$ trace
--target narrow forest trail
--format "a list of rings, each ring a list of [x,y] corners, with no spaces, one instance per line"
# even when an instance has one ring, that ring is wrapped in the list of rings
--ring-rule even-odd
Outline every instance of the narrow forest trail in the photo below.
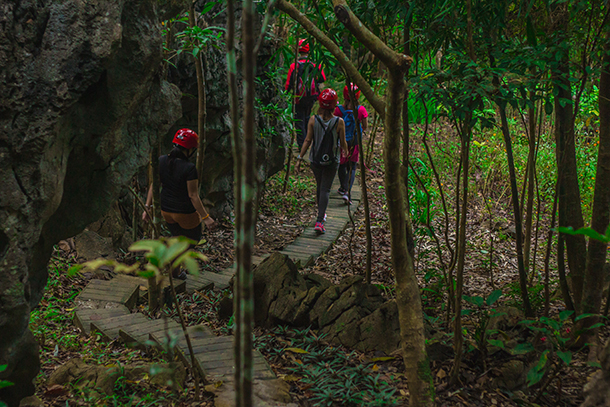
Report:
[[[74,323],[85,335],[90,335],[92,331],[100,334],[103,340],[110,341],[120,339],[128,346],[137,347],[149,347],[151,342],[161,346],[173,336],[178,337],[174,350],[186,365],[190,365],[190,355],[185,337],[178,322],[166,318],[154,320],[137,311],[138,298],[147,292],[147,280],[143,278],[119,275],[109,280],[91,280],[77,298],[77,307],[75,311]],[[290,244],[284,247],[280,252],[291,258],[299,268],[307,267],[329,250],[345,229],[350,221],[348,209],[340,195],[336,193],[339,185],[337,177],[331,191],[331,197],[327,211],[326,234],[319,235],[313,230],[314,221]],[[233,336],[216,336],[208,326],[201,324],[188,327],[198,370],[208,383],[224,383],[232,387],[234,381]],[[228,288],[235,273],[235,265],[218,272],[203,271],[198,275],[188,275],[186,281],[176,280],[176,292],[190,292],[215,288],[222,290]],[[262,354],[257,350],[253,350],[254,378],[259,380],[276,379],[276,376]],[[349,208],[353,213],[359,208],[361,194],[360,187],[356,181],[352,190],[352,204]],[[253,256],[253,264],[257,265],[270,255]]]

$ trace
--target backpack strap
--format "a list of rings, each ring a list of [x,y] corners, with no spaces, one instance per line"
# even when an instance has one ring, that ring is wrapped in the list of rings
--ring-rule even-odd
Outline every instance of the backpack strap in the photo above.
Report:
[[[324,138],[330,134],[331,134],[338,122],[339,118],[335,116],[332,120],[331,118],[332,123],[329,123],[329,124],[328,128],[326,128],[324,136]],[[323,129],[325,128],[322,120],[320,116],[319,115],[315,115],[316,118],[320,124]]]

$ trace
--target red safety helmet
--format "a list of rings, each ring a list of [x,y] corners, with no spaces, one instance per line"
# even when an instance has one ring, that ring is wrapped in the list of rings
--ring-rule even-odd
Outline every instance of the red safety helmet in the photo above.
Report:
[[[177,145],[181,146],[187,149],[196,148],[198,145],[198,137],[197,133],[187,128],[183,128],[178,130],[175,135],[173,139],[173,143]]]
[[[310,48],[308,43],[307,43],[305,39],[300,39],[298,45],[299,45],[298,52],[304,54],[309,53]]]
[[[353,83],[350,83],[351,87],[351,89],[354,93],[357,100],[358,99],[361,93],[358,87],[358,86]],[[343,92],[345,101],[350,99],[350,93],[347,85],[346,85]]]
[[[320,107],[327,109],[333,109],[337,105],[338,97],[337,93],[333,89],[327,88],[322,91],[318,96],[318,100]]]

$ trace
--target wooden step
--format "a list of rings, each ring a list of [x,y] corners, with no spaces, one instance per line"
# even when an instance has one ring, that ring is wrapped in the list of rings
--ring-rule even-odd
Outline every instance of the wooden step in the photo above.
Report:
[[[138,284],[140,292],[140,297],[146,297],[148,290],[148,279],[146,278],[134,276],[130,276],[122,274],[119,274],[113,278],[122,282]],[[186,288],[186,282],[183,280],[177,279],[173,279],[175,289],[177,294],[185,292]],[[165,291],[170,292],[171,290],[169,279],[170,278],[164,277],[161,283],[161,288],[165,293]]]
[[[201,343],[207,343],[211,340],[219,338],[212,332],[210,328],[204,325],[189,326],[187,329],[193,348],[201,348]],[[188,344],[185,336],[181,331],[176,342],[176,346],[179,355],[185,364],[190,365],[190,353],[188,349]],[[152,335],[152,339],[159,341],[156,335]]]
[[[119,330],[132,325],[140,324],[149,320],[142,314],[136,313],[91,322],[91,330],[100,333],[103,339],[107,341],[116,340],[119,336]]]
[[[181,327],[178,323],[170,319],[160,319],[156,320],[148,320],[139,324],[136,324],[119,329],[119,335],[124,342],[129,346],[134,347],[145,347],[147,341],[149,341],[151,335],[164,336],[169,331],[177,335]]]
[[[202,273],[203,277],[209,280],[214,282],[214,287],[218,289],[223,290],[229,287],[229,283],[232,277],[228,275],[217,273],[207,272]]]
[[[205,277],[205,273],[201,272],[197,275],[193,275],[189,274],[186,280],[186,284],[185,288],[187,293],[192,293],[195,291],[202,291],[209,290],[214,288],[214,281],[213,281]]]
[[[222,352],[215,352],[215,357],[209,352],[204,352],[195,355],[198,363],[198,367],[201,371],[207,381],[212,382],[216,382],[220,381],[227,382],[234,382],[235,366],[234,367],[233,349],[229,349]],[[258,379],[275,379],[275,375],[262,355],[259,351],[253,349],[253,378]]]
[[[106,303],[111,308],[87,309],[78,308],[75,312],[73,322],[81,331],[87,335],[89,335],[91,330],[91,322],[97,321],[129,314],[130,312],[128,308],[121,304],[113,303]]]
[[[97,301],[113,302],[122,304],[129,309],[133,309],[137,303],[139,296],[139,285],[134,283],[123,283],[115,279],[108,281],[95,279],[90,281],[76,299],[80,301],[88,301],[92,300]]]

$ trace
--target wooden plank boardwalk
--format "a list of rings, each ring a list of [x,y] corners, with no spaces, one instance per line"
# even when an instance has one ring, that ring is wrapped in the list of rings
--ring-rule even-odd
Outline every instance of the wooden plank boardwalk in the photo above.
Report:
[[[185,336],[179,324],[171,319],[152,320],[140,313],[129,311],[134,309],[140,296],[146,294],[148,283],[146,279],[126,276],[118,276],[110,280],[91,280],[77,298],[78,307],[75,312],[74,323],[84,334],[99,333],[104,341],[121,340],[128,346],[145,347],[154,344],[165,347],[170,343],[175,343],[174,350],[185,364],[190,365],[191,359]],[[359,208],[361,192],[356,182],[351,193],[352,205],[348,206],[336,191],[339,186],[337,177],[331,191],[331,197],[327,211],[326,233],[320,235],[314,231],[314,219],[292,243],[284,247],[281,251],[293,260],[298,267],[306,267],[312,265],[317,258],[327,252],[350,222],[348,207],[352,214]],[[233,355],[233,336],[216,336],[206,325],[188,326],[197,368],[207,382],[217,383],[222,382],[232,387],[235,370]],[[191,292],[215,288],[223,290],[231,285],[235,270],[234,264],[218,273],[206,271],[196,275],[188,275],[186,281],[175,280],[177,292]],[[260,380],[275,379],[276,376],[261,353],[253,349],[254,378]],[[269,254],[253,257],[253,265],[259,265]]]

